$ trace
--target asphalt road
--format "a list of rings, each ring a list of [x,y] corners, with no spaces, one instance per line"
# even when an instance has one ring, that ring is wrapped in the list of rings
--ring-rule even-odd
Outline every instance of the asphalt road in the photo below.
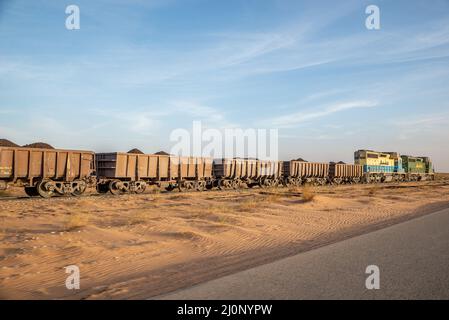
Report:
[[[158,299],[331,299],[449,299],[449,209],[441,211],[370,233],[267,264],[158,297]],[[376,290],[366,290],[365,282],[369,274],[365,273],[368,265],[375,265],[379,267],[380,275],[380,288]]]

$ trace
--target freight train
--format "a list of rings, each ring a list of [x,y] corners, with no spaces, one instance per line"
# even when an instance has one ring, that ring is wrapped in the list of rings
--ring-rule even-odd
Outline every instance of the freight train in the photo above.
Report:
[[[430,157],[416,157],[401,155],[396,152],[378,152],[370,150],[357,150],[354,155],[354,164],[308,162],[301,159],[286,161],[269,161],[254,159],[214,159],[203,157],[182,157],[160,154],[142,154],[115,152],[109,153],[95,153],[91,151],[46,149],[19,147],[0,147],[0,190],[4,190],[10,185],[24,187],[27,195],[49,198],[55,195],[82,195],[88,187],[95,187],[99,193],[121,194],[126,193],[142,193],[150,185],[169,191],[177,189],[181,191],[194,190],[201,191],[215,188],[220,189],[235,189],[245,187],[253,187],[300,186],[306,184],[320,185],[354,183],[379,183],[393,181],[417,181],[434,179],[434,171]]]

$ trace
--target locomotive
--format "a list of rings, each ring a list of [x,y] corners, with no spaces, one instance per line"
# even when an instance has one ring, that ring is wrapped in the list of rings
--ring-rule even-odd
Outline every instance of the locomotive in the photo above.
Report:
[[[195,190],[200,191],[214,189],[236,189],[244,187],[257,187],[297,186],[308,184],[316,185],[354,183],[379,183],[393,181],[417,181],[434,179],[434,170],[430,158],[401,155],[396,152],[378,152],[370,150],[357,150],[354,155],[354,164],[306,162],[302,159],[286,161],[273,161],[235,158],[229,159],[215,159],[204,157],[181,157],[165,154],[141,154],[117,152],[105,153],[95,153],[91,151],[48,149],[20,147],[0,147],[0,190],[4,190],[10,185],[24,187],[27,195],[47,198],[57,195],[81,196],[88,187],[95,187],[99,193],[121,194],[126,193],[142,193],[150,185],[169,191],[177,189],[181,191]]]
[[[401,155],[396,152],[378,152],[371,150],[357,150],[354,155],[354,160],[355,164],[362,165],[365,176],[365,180],[369,182],[404,181],[412,181],[429,180],[434,179],[434,171],[432,163],[429,157],[417,157],[405,155]]]

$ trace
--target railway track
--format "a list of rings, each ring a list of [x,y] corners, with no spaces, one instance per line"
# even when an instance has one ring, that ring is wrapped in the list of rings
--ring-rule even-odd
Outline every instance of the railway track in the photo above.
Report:
[[[123,196],[135,196],[150,195],[154,194],[171,195],[197,194],[199,192],[194,190],[190,191],[177,192],[163,190],[157,193],[149,193],[149,192],[140,194],[126,193],[119,195],[94,193],[86,194],[77,197],[62,195],[55,195],[50,199],[79,199],[95,197],[102,197],[111,198],[111,199]],[[425,184],[411,185],[407,185],[408,182],[373,184],[363,184],[358,186],[365,188],[374,187],[378,187],[382,189],[401,189],[424,188],[445,186],[449,186],[449,181],[433,181]],[[249,195],[254,193],[250,190],[257,191],[258,194],[267,195],[301,196],[302,192],[275,192],[265,189],[256,188],[258,189],[238,189],[236,190],[231,189],[227,190],[218,190],[218,189],[203,191],[205,192],[214,194],[214,198],[228,198],[233,196],[215,196],[223,191],[240,193],[243,190]],[[40,197],[31,197],[24,195],[18,196],[0,196],[0,201],[5,201],[22,200],[26,201],[40,199],[45,199]],[[328,185],[324,186],[313,186],[318,189],[318,193],[323,193],[332,192],[329,190],[323,190],[325,186],[333,188],[349,186],[351,185]]]

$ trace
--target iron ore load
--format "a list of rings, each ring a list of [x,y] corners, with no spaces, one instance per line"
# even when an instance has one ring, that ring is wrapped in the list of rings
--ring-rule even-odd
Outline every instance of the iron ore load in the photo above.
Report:
[[[201,191],[213,189],[236,189],[240,188],[289,186],[363,183],[375,183],[409,181],[434,180],[434,170],[430,157],[401,155],[396,152],[379,152],[371,150],[359,150],[354,153],[354,165],[341,162],[308,162],[302,159],[286,161],[272,161],[246,158],[214,159],[206,157],[181,157],[162,152],[155,154],[145,154],[135,148],[127,153],[122,152],[96,153],[92,151],[67,150],[48,148],[40,144],[21,147],[5,140],[0,146],[0,190],[5,190],[9,185],[23,187],[27,195],[49,198],[55,195],[82,195],[88,187],[96,187],[98,193],[111,193],[115,195],[126,193],[142,193],[149,186],[171,191],[176,189],[180,191]]]

